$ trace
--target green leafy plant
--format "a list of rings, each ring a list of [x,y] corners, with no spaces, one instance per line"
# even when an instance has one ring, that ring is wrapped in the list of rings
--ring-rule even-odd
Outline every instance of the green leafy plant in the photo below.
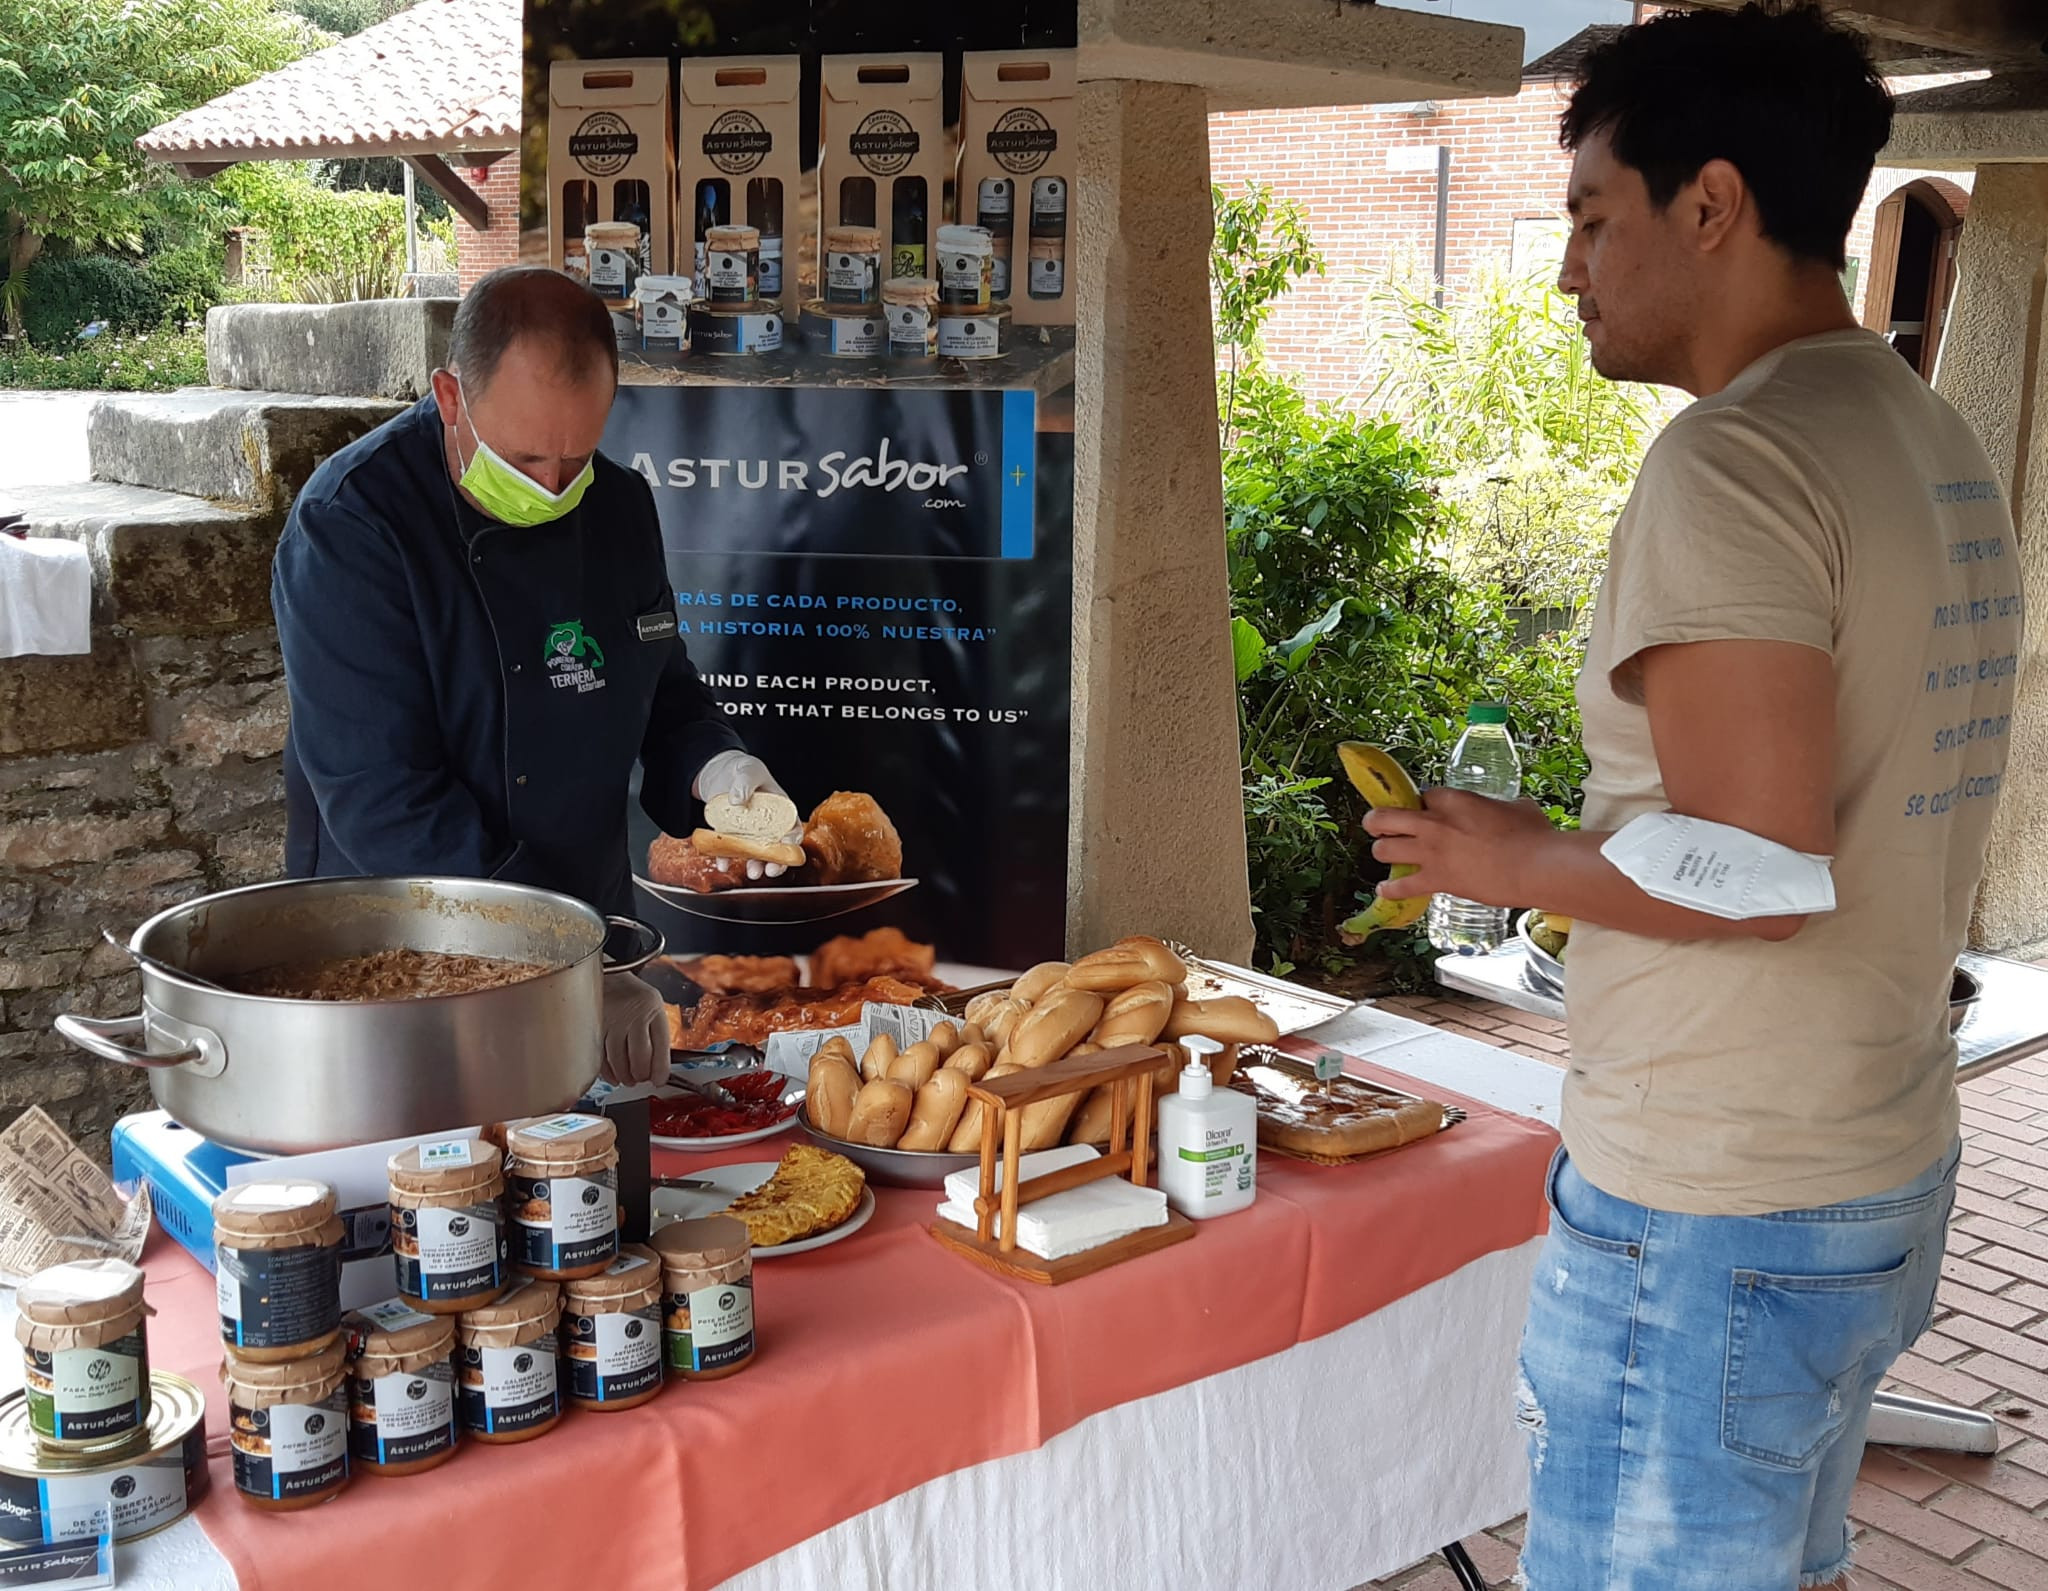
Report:
[[[275,289],[284,298],[301,302],[335,302],[396,296],[404,276],[404,201],[400,195],[364,190],[337,192],[317,184],[301,164],[268,162],[239,165],[215,181],[250,227],[260,230]]]
[[[1262,364],[1261,333],[1278,299],[1300,278],[1321,272],[1325,260],[1308,235],[1306,213],[1296,201],[1275,197],[1269,186],[1252,180],[1241,195],[1231,197],[1221,185],[1211,185],[1216,226],[1210,259],[1216,340],[1226,364],[1220,421],[1225,446],[1233,435],[1235,402],[1240,374]]]
[[[128,335],[108,332],[58,350],[39,349],[23,337],[0,340],[0,389],[87,390],[133,391],[166,390],[206,383],[204,333],[197,325]]]
[[[66,259],[40,259],[26,271],[21,300],[22,326],[29,338],[43,348],[60,348],[74,340],[81,328],[98,321],[118,331],[147,330],[163,319],[161,295],[146,273],[136,265],[105,256],[89,255]]]
[[[308,40],[304,22],[275,10],[269,0],[0,0],[0,240],[9,275],[0,295],[11,321],[19,311],[26,271],[53,238],[82,248],[138,248],[160,191],[175,180],[148,166],[134,141],[161,122],[296,58]]]

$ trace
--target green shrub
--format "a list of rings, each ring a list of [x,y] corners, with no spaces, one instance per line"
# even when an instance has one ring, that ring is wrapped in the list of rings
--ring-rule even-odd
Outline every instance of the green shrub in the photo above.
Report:
[[[206,382],[206,367],[203,332],[170,329],[129,335],[109,332],[58,351],[41,350],[22,337],[0,342],[0,389],[85,390],[135,391],[172,389]]]
[[[75,258],[38,261],[28,269],[22,300],[22,326],[31,340],[43,348],[59,348],[72,343],[81,328],[98,320],[119,331],[151,329],[162,321],[162,299],[148,275],[135,265],[106,256],[88,255]]]
[[[302,302],[335,302],[396,296],[404,274],[404,201],[400,195],[370,191],[335,192],[315,184],[303,166],[294,163],[254,162],[238,166],[216,180],[249,225],[262,231],[275,289],[285,299]]]
[[[158,298],[159,324],[181,325],[203,320],[208,309],[224,300],[223,265],[217,248],[201,243],[192,243],[158,253],[147,260],[142,271]]]

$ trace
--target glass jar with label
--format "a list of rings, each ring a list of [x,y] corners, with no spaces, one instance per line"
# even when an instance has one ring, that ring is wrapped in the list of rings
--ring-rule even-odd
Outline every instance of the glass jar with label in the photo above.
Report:
[[[392,1299],[358,1312],[349,1318],[356,1349],[350,1384],[349,1448],[352,1461],[366,1473],[397,1477],[436,1468],[454,1455],[459,1433],[453,1359],[457,1324],[454,1318],[423,1313],[402,1300]]]
[[[668,1373],[688,1380],[718,1379],[735,1373],[751,1362],[756,1347],[751,1238],[745,1223],[727,1215],[670,1222],[649,1239],[662,1262],[664,1355]]]
[[[458,1403],[464,1427],[475,1440],[496,1444],[523,1442],[542,1435],[557,1424],[562,1413],[557,1361],[561,1292],[556,1283],[523,1278],[486,1305],[463,1314],[458,1321]]]
[[[425,1312],[454,1314],[490,1301],[504,1288],[508,1266],[501,1200],[504,1188],[501,1150],[488,1140],[457,1138],[411,1146],[388,1159],[391,1236],[399,1296]]]
[[[752,226],[725,226],[711,229],[706,236],[706,252],[700,287],[706,303],[724,305],[750,305],[759,297],[759,231]]]
[[[616,1126],[606,1117],[571,1113],[505,1124],[508,1211],[512,1268],[525,1274],[556,1281],[589,1276],[604,1270],[617,1255],[620,1220],[617,1192]]]
[[[614,311],[631,310],[633,288],[641,267],[641,228],[631,221],[594,222],[585,228],[584,237],[588,285],[603,298]]]
[[[931,358],[937,350],[937,324],[938,284],[929,278],[896,278],[883,283],[882,290],[889,355],[901,358]]]
[[[606,1411],[637,1407],[659,1394],[663,1383],[662,1305],[662,1264],[654,1252],[642,1246],[628,1244],[603,1272],[566,1283],[560,1324],[561,1374],[568,1397],[584,1408]]]
[[[230,1404],[230,1442],[234,1484],[245,1503],[269,1511],[297,1511],[325,1501],[341,1492],[349,1478],[349,1414],[347,1342],[340,1340],[304,1359],[275,1362],[246,1361],[229,1350],[220,1373]]]
[[[828,229],[824,236],[824,256],[821,267],[822,298],[825,303],[858,306],[875,305],[882,274],[882,247],[880,231],[871,227],[838,227]]]
[[[125,1445],[140,1439],[150,1423],[150,1377],[145,1319],[152,1311],[143,1299],[144,1272],[114,1257],[65,1262],[38,1272],[18,1287],[16,1335],[23,1349],[25,1396],[29,1422],[40,1444],[61,1451],[85,1451]]]
[[[345,1231],[332,1187],[310,1179],[246,1183],[222,1193],[213,1204],[217,1298],[224,1343],[247,1361],[297,1359],[325,1347],[339,1335],[341,1255]]]
[[[949,225],[938,228],[940,302],[950,305],[983,308],[991,302],[993,243],[991,233],[978,226]]]

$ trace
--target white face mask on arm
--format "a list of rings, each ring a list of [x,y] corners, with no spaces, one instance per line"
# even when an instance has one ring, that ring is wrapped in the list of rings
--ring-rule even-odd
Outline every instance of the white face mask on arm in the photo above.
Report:
[[[1833,910],[1836,903],[1830,857],[1808,854],[1731,826],[1670,812],[1644,814],[1628,823],[1604,842],[1600,853],[1626,877],[1653,898],[1727,920],[1819,915]]]

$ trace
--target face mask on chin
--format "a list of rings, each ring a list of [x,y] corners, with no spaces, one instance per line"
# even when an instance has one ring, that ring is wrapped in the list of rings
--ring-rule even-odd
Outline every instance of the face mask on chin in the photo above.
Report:
[[[459,484],[489,517],[509,526],[532,527],[557,521],[575,509],[594,477],[594,467],[590,462],[559,492],[551,492],[514,467],[481,440],[458,384],[458,398],[462,420],[472,439],[473,451],[459,478]]]

